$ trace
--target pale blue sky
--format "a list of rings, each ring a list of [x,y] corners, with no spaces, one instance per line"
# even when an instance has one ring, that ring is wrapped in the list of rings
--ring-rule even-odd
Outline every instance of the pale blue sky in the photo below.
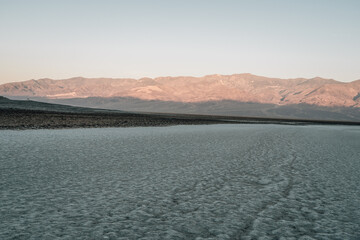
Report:
[[[0,0],[0,83],[42,78],[64,79],[76,76],[93,77],[129,77],[133,78],[183,75],[200,76],[211,74],[251,73],[265,76],[287,78],[304,77],[309,78],[317,76],[344,81],[360,80],[360,0],[258,0],[240,1],[220,0],[216,1],[206,0],[166,0],[162,1],[142,0],[117,1],[105,0]]]

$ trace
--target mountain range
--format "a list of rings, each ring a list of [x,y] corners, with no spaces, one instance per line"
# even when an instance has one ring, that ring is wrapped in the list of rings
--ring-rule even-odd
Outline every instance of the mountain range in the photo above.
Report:
[[[0,85],[0,95],[12,98],[29,98],[43,101],[90,107],[102,107],[125,110],[133,110],[148,111],[217,114],[218,112],[238,115],[249,114],[271,117],[280,117],[296,110],[302,109],[302,113],[294,117],[309,118],[309,111],[314,113],[318,111],[331,113],[331,117],[327,117],[323,113],[319,118],[334,118],[334,113],[347,116],[349,112],[354,113],[350,118],[357,118],[357,113],[360,109],[360,80],[347,83],[318,77],[309,79],[302,78],[290,79],[269,78],[246,73],[244,74],[222,75],[209,75],[201,77],[167,77],[132,79],[128,78],[115,79],[111,78],[88,78],[78,77],[61,80],[43,79],[9,83]],[[259,113],[242,111],[244,107],[248,110],[259,109]],[[287,109],[284,114],[282,109]]]

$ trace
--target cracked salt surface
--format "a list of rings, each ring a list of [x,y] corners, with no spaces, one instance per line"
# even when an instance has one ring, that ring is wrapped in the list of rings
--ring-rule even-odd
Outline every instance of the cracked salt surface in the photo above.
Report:
[[[187,126],[105,129],[0,131],[0,239],[248,239],[360,239],[360,127],[321,126],[236,125],[211,125],[207,126]]]

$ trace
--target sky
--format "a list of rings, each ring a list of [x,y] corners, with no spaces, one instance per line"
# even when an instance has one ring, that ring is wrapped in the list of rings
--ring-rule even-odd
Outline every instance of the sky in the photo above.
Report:
[[[123,0],[0,0],[0,84],[10,82],[43,78],[62,79],[80,76],[85,77],[139,78],[144,77],[175,76],[202,76],[212,74],[250,73],[261,76],[285,78],[311,78],[317,76],[347,82],[360,79],[360,0],[354,0],[216,0]]]

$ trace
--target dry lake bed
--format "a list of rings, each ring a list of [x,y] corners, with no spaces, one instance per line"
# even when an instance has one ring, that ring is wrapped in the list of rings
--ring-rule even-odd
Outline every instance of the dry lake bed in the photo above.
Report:
[[[41,130],[1,130],[0,136],[0,239],[249,239],[360,239],[360,126],[299,126],[250,124],[122,128]]]

